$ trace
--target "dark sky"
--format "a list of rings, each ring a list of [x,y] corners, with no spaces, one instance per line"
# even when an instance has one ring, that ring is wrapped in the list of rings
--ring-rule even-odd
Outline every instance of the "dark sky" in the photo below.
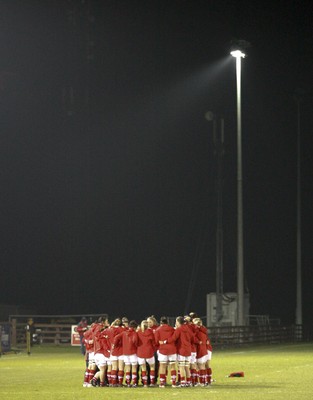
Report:
[[[80,1],[2,0],[0,4],[0,70],[1,256],[0,303],[35,306],[39,313],[105,313],[139,319],[150,314],[180,315],[188,308],[206,314],[206,293],[215,292],[216,172],[212,126],[203,116],[209,109],[225,117],[225,137],[223,202],[224,222],[224,291],[236,291],[237,246],[236,231],[236,87],[235,60],[229,55],[231,39],[245,39],[251,43],[242,71],[244,253],[246,289],[250,292],[251,314],[268,314],[289,324],[295,322],[296,286],[297,109],[294,94],[297,89],[303,90],[301,110],[302,249],[304,324],[312,324],[312,228],[313,40],[312,5],[310,1],[148,1],[126,0]]]

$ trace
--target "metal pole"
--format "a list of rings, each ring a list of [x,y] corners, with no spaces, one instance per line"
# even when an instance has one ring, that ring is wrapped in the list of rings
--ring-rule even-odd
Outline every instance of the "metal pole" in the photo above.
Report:
[[[220,124],[220,133],[218,133],[218,126],[216,117],[213,112],[209,111],[205,115],[206,120],[213,122],[213,141],[215,148],[215,154],[217,158],[217,169],[216,186],[217,208],[216,244],[216,311],[215,324],[218,326],[223,318],[223,309],[222,305],[223,291],[223,195],[222,191],[223,189],[222,176],[224,149],[224,119],[221,117]]]
[[[301,145],[300,138],[301,140],[300,119],[300,97],[296,98],[297,106],[297,291],[296,320],[296,324],[300,329],[297,333],[297,338],[301,340],[302,338],[302,334],[300,326],[302,325],[302,282],[301,249],[301,154],[300,156],[301,149]]]
[[[216,151],[217,161],[217,219],[216,242],[216,322],[218,326],[223,318],[223,309],[222,305],[223,291],[223,181],[222,177],[223,167],[224,143],[224,120],[225,119],[221,118],[220,123],[220,133],[214,135]],[[214,130],[216,133],[216,122],[214,125]]]
[[[236,56],[236,70],[237,92],[237,305],[238,309],[237,320],[237,325],[240,326],[245,325],[244,310],[244,274],[243,251],[243,211],[242,188],[242,136],[241,113],[241,56]]]

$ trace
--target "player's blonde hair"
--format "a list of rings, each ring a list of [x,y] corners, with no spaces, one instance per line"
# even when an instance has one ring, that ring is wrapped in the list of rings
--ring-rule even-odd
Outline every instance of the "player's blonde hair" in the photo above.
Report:
[[[145,320],[149,321],[152,321],[153,323],[153,325],[157,325],[157,321],[155,317],[153,315],[146,318],[148,319]]]
[[[111,324],[111,326],[120,326],[121,324],[121,319],[120,318],[116,318]]]
[[[148,322],[147,320],[143,320],[140,325],[140,328],[143,333],[147,328],[148,330]]]

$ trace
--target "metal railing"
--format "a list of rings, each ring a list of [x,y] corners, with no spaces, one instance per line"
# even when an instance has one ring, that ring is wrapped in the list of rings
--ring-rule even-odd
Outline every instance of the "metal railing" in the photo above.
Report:
[[[289,342],[303,341],[302,326],[297,326],[295,325],[291,326],[267,325],[253,325],[255,326],[213,327],[209,327],[209,335],[212,345],[215,347],[256,344],[275,344]]]
[[[234,326],[209,327],[208,332],[213,348],[245,345],[266,344],[275,344],[287,342],[296,342],[313,340],[312,334],[308,330],[304,330],[302,326],[298,325],[289,326],[271,325],[264,325]],[[32,340],[34,344],[71,345],[71,331],[72,323],[66,323],[46,322],[44,323],[36,323],[35,328],[32,333]],[[14,318],[9,322],[5,324],[10,324],[10,343],[12,348],[22,348],[26,346],[26,335],[25,322]]]

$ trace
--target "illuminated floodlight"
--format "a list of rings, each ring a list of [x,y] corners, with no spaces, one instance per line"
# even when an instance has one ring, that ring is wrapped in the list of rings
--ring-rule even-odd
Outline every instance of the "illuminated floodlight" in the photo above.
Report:
[[[233,52],[232,50],[230,54],[234,57],[237,58],[242,57],[240,58],[245,58],[246,55],[240,50],[234,50]]]
[[[236,71],[237,93],[237,325],[241,326],[245,325],[244,294],[244,270],[243,237],[243,203],[242,172],[242,138],[241,115],[241,64],[242,58],[245,58],[245,54],[242,50],[248,47],[248,42],[241,40],[239,41],[234,41],[230,53],[236,60]]]

